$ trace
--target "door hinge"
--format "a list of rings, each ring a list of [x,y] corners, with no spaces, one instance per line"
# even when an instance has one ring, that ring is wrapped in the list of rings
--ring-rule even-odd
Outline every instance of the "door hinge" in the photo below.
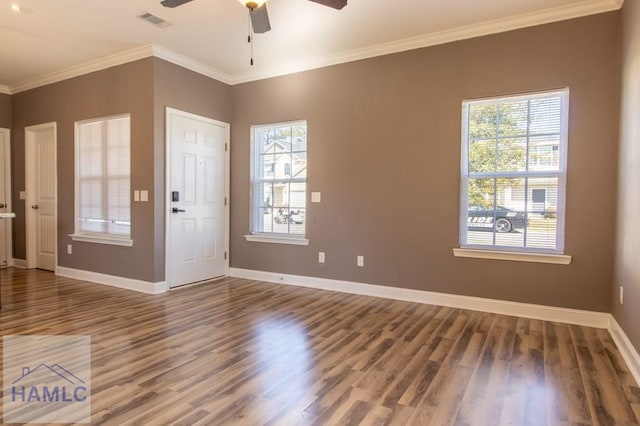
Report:
[[[225,250],[224,255],[224,260],[227,260],[227,253]]]
[[[225,143],[224,148],[225,146],[225,152],[229,151],[228,150],[228,143]]]
[[[224,200],[224,206],[227,206],[227,197],[225,197]]]

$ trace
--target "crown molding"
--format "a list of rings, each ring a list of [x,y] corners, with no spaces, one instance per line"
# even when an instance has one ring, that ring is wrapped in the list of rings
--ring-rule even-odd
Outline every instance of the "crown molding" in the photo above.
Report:
[[[217,80],[227,84],[231,84],[232,76],[214,68],[192,59],[185,56],[162,47],[160,46],[154,45],[152,46],[153,52],[153,56],[167,61],[192,71]]]
[[[305,71],[384,55],[442,44],[539,25],[617,10],[621,8],[624,0],[592,0],[577,4],[557,7],[535,12],[504,18],[423,35],[392,42],[385,43],[305,61],[288,63],[285,67],[273,68],[258,72],[249,72],[237,75],[229,83],[233,85]]]
[[[558,7],[536,12],[510,17],[428,34],[304,61],[294,62],[260,71],[254,71],[233,75],[225,73],[217,69],[157,45],[147,45],[128,50],[54,72],[10,86],[0,86],[0,93],[14,94],[126,63],[153,56],[230,85],[240,84],[354,61],[441,44],[523,28],[617,10],[622,7],[624,0],[592,0],[572,5]]]
[[[227,84],[231,84],[231,77],[227,74],[180,54],[156,45],[146,45],[114,54],[74,66],[50,73],[10,86],[0,86],[0,93],[14,94],[29,90],[46,85],[58,82],[115,66],[120,65],[149,57],[157,57],[190,70],[206,76],[223,82]]]
[[[11,94],[19,93],[28,90],[62,81],[71,78],[76,77],[115,66],[120,65],[153,56],[153,50],[151,45],[146,45],[100,58],[81,64],[70,67],[40,76],[9,87]]]

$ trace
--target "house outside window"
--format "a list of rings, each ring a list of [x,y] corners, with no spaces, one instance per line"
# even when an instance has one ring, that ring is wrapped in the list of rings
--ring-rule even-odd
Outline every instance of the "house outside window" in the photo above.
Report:
[[[252,163],[251,178],[252,184],[251,207],[251,227],[253,236],[283,238],[296,244],[295,240],[304,241],[306,229],[307,128],[306,120],[255,126],[251,127],[252,147]]]
[[[564,217],[567,145],[568,99],[569,93],[567,89],[558,91],[463,102],[461,181],[461,192],[460,243],[461,247],[523,252],[562,253],[564,249]]]
[[[122,115],[76,122],[75,129],[75,231],[71,238],[75,240],[128,246],[132,245],[131,236],[130,203],[130,115]]]

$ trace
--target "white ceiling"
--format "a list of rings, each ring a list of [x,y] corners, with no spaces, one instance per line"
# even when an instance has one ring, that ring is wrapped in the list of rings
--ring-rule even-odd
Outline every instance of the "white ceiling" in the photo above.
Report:
[[[9,93],[52,74],[92,61],[151,45],[161,48],[165,54],[188,60],[207,73],[231,84],[367,57],[522,27],[617,9],[624,0],[350,0],[345,8],[339,11],[305,0],[271,0],[267,2],[272,31],[255,36],[254,54],[255,66],[249,66],[250,50],[247,42],[248,10],[236,0],[196,0],[175,9],[161,7],[160,0],[0,0],[0,88]],[[136,17],[145,12],[149,12],[168,21],[171,25],[162,30]],[[17,13],[9,9],[12,3],[20,5],[24,11]]]

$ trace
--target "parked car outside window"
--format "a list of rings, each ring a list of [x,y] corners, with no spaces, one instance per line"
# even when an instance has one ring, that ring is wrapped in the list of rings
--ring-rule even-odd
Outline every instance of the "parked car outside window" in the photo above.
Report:
[[[512,210],[502,206],[496,206],[495,209],[477,205],[473,205],[468,207],[468,218],[467,225],[468,229],[481,229],[494,230],[499,233],[504,233],[511,232],[515,229],[519,229],[524,228],[527,223],[527,216],[525,212]]]
[[[289,211],[285,209],[279,209],[275,214],[274,219],[275,223],[282,224],[286,223],[299,224],[303,224],[305,217],[304,211],[300,210],[301,209]]]

